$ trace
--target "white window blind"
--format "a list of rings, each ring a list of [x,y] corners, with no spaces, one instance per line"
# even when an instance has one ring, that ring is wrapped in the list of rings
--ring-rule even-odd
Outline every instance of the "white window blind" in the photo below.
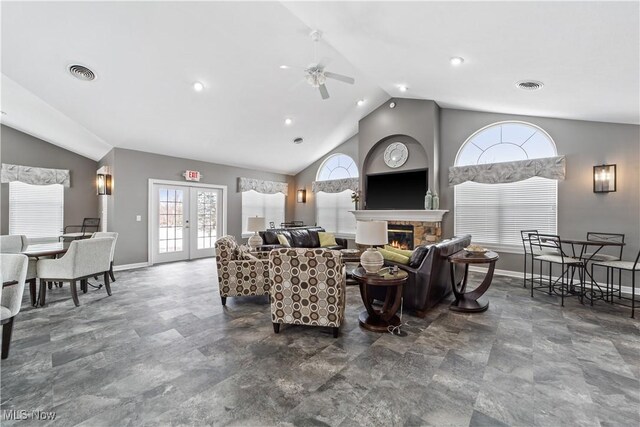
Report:
[[[340,193],[330,193],[320,192],[316,193],[316,218],[317,224],[329,232],[340,234],[354,234],[356,226],[355,216],[348,211],[354,210],[354,204],[351,199],[352,190],[347,190]]]
[[[25,235],[31,240],[39,241],[56,240],[63,230],[64,212],[64,188],[61,184],[47,185],[33,185],[15,181],[9,184],[9,234],[16,234]]]
[[[253,190],[242,192],[242,234],[253,234],[247,230],[247,217],[258,216],[265,218],[267,228],[269,227],[269,223],[273,222],[277,228],[285,219],[285,196],[283,193],[267,194],[259,193]]]
[[[461,234],[470,233],[474,242],[497,246],[521,247],[521,230],[536,229],[543,233],[557,234],[557,181],[539,177],[535,177],[520,182],[500,184],[484,184],[472,182],[466,182],[455,187],[455,234]]]

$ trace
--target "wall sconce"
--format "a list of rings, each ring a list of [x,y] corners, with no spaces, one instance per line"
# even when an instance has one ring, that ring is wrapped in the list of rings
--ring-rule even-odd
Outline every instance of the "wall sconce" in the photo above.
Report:
[[[112,176],[109,174],[97,174],[96,180],[97,186],[97,195],[111,195],[112,189]]]
[[[593,192],[596,193],[616,192],[616,164],[611,164],[609,165],[601,165],[593,167]]]
[[[298,190],[297,191],[297,202],[300,203],[306,203],[306,190],[304,189],[300,189]]]

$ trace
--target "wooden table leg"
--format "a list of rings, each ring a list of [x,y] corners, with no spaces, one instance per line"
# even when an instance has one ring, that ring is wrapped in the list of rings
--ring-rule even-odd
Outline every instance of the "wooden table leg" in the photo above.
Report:
[[[491,261],[485,277],[481,284],[471,292],[465,293],[466,284],[468,273],[468,265],[465,265],[465,274],[460,291],[456,289],[457,285],[455,282],[454,265],[451,266],[453,283],[452,285],[456,299],[450,306],[450,310],[461,312],[482,312],[488,309],[489,303],[488,301],[481,301],[480,298],[488,289],[491,284],[495,267],[495,261]]]

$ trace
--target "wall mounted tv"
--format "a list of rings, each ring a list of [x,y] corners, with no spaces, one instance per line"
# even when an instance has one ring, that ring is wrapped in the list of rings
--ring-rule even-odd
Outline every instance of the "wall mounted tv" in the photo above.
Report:
[[[424,200],[428,185],[427,169],[423,169],[404,172],[398,172],[366,175],[366,209],[378,210],[389,209],[424,209]]]

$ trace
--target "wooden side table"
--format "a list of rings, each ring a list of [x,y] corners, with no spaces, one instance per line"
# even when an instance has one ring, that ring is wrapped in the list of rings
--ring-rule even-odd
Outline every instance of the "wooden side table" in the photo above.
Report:
[[[353,277],[358,282],[362,299],[366,309],[359,316],[359,325],[366,329],[375,332],[389,332],[388,326],[398,326],[401,322],[396,313],[400,306],[402,300],[403,286],[406,282],[408,278],[408,273],[400,269],[397,274],[368,274],[361,265],[353,271]],[[368,291],[369,286],[381,286],[386,287],[386,296],[382,309],[375,309],[372,304],[373,300]]]
[[[482,312],[488,309],[489,301],[481,301],[480,298],[488,289],[491,284],[496,262],[500,257],[496,252],[490,251],[483,254],[473,254],[462,250],[448,257],[450,263],[452,288],[456,299],[450,306],[450,310],[461,312]],[[466,292],[469,264],[489,264],[488,272],[480,285],[474,290],[470,292]],[[456,264],[464,264],[464,275],[461,282],[456,282],[455,271]]]

